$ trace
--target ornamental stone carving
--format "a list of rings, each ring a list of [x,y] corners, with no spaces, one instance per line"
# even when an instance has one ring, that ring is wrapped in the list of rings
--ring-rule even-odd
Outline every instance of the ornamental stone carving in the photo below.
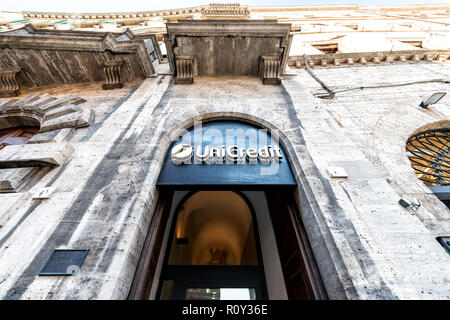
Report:
[[[105,61],[102,66],[106,79],[106,83],[101,86],[105,90],[109,90],[113,89],[122,88],[123,84],[121,78],[121,74],[120,74],[123,63],[123,61],[118,60],[116,61]]]
[[[260,62],[260,76],[263,80],[263,84],[281,84],[281,80],[280,76],[281,70],[281,63],[279,55],[272,55],[268,56],[262,56]]]
[[[202,8],[202,18],[207,19],[243,19],[250,18],[250,12],[247,6],[242,6],[238,3],[214,3]]]
[[[359,64],[363,65],[386,64],[403,63],[408,62],[412,63],[429,62],[435,62],[446,63],[450,58],[450,56],[448,52],[444,50],[435,50],[422,49],[418,50],[388,51],[360,52],[334,53],[332,54],[320,54],[308,55],[308,62],[311,67],[315,65],[323,67],[329,67],[333,65],[332,63],[334,60],[334,66]],[[288,62],[289,67],[302,68],[305,64],[303,56],[290,56]],[[338,59],[339,63],[335,64]]]
[[[25,185],[30,177],[38,173],[39,168],[45,167],[49,168],[62,165],[67,157],[73,152],[73,148],[68,141],[76,128],[89,126],[94,118],[92,110],[79,107],[78,105],[85,102],[83,98],[73,95],[67,95],[56,98],[47,95],[31,94],[19,99],[11,99],[0,102],[0,128],[8,128],[22,126],[29,126],[40,127],[39,131],[25,145],[11,145],[2,149],[0,153],[0,193],[7,192],[17,192]]]
[[[120,87],[122,83],[157,76],[156,67],[161,57],[158,42],[154,34],[143,34],[135,35],[130,29],[121,32],[58,30],[38,29],[29,24],[22,28],[0,33],[0,79],[3,98],[18,95],[18,86],[24,89],[66,84],[99,82],[104,80],[106,75],[106,89]],[[119,63],[112,61],[120,60],[133,67],[120,69]],[[20,77],[13,77],[19,70],[9,68],[21,68]]]
[[[279,23],[275,20],[184,20],[177,23],[166,23],[167,34],[164,34],[168,60],[170,65],[170,72],[175,75],[178,83],[192,83],[195,76],[260,76],[264,78],[266,83],[280,83],[280,77],[287,65],[289,49],[292,41],[292,35],[290,35],[291,24]],[[261,62],[267,68],[264,72],[275,72],[271,75],[263,76],[260,66]],[[276,58],[270,58],[266,64],[260,60],[262,56],[276,56]]]
[[[20,72],[21,68],[10,68],[12,69],[8,69],[0,70],[0,97],[14,97],[19,95],[20,93],[19,88],[19,84],[18,84],[16,79],[16,75]]]
[[[175,80],[177,84],[192,84],[197,73],[196,59],[192,56],[176,56],[176,80]]]

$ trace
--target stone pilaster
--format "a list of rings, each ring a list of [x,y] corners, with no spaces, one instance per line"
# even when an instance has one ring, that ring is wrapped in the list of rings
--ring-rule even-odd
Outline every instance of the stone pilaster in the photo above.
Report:
[[[281,84],[281,80],[280,76],[281,70],[281,63],[279,55],[272,55],[268,56],[261,56],[260,65],[260,75],[262,78],[264,84]]]
[[[20,72],[21,68],[10,68],[12,69],[8,69],[0,70],[0,97],[14,97],[20,95],[19,86],[17,82],[16,77],[17,73]]]
[[[194,81],[194,77],[196,74],[196,61],[195,57],[191,56],[176,56],[175,61],[176,59],[176,80],[175,80],[177,84],[192,84]]]
[[[123,61],[119,60],[115,61],[105,61],[103,64],[103,70],[105,74],[106,78],[106,83],[101,86],[105,90],[109,90],[113,89],[122,88],[123,84],[121,78],[120,73],[123,63]]]

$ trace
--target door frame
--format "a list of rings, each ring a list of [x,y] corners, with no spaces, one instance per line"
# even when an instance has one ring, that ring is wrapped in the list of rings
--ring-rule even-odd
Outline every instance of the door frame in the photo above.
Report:
[[[132,300],[146,300],[150,295],[152,285],[156,272],[160,252],[163,242],[165,229],[170,215],[170,211],[174,192],[171,190],[161,190],[151,219],[145,241],[144,242],[139,260],[127,299]]]
[[[161,188],[153,215],[149,225],[148,232],[141,253],[134,277],[129,292],[128,299],[135,300],[144,300],[149,298],[155,276],[161,249],[171,210],[173,195],[176,188]],[[291,225],[295,232],[297,242],[294,244],[298,246],[301,257],[304,263],[304,268],[311,284],[311,294],[313,299],[322,300],[329,299],[311,248],[305,228],[300,215],[300,210],[294,196],[295,191],[291,188],[251,188],[255,191],[265,191],[271,220],[273,229],[273,219],[276,218],[273,207],[274,203],[271,196],[275,194],[283,200],[286,212],[288,212]],[[259,235],[257,221],[253,206],[247,197],[240,190],[250,190],[247,188],[231,189],[220,187],[216,188],[208,187],[192,189],[181,200],[177,205],[173,214],[172,224],[169,228],[168,244],[163,255],[163,268],[167,266],[168,256],[180,206],[191,196],[198,191],[210,191],[217,190],[234,192],[241,196],[246,202],[250,209],[252,215],[258,260],[263,274],[264,283],[262,295],[266,298],[268,297]],[[162,281],[160,276],[158,283],[156,299],[159,299]],[[274,227],[275,238],[278,238]],[[181,192],[184,188],[179,188]]]
[[[301,218],[299,206],[294,197],[296,191],[280,190],[266,190],[266,198],[268,203],[269,211],[280,257],[287,291],[289,299],[295,299],[302,290],[302,295],[306,295],[308,300],[328,300],[328,295],[323,281],[307,235],[306,229]],[[283,259],[281,250],[283,246],[280,233],[287,233],[290,231],[296,240],[289,244],[296,248],[295,252],[300,256],[300,263],[295,263],[295,257],[291,255]],[[299,275],[304,281],[304,288],[293,287],[289,288],[290,281],[289,276],[289,272],[292,278],[292,275]],[[283,225],[282,231],[276,230],[275,221],[278,217],[277,214],[286,216],[280,218],[286,218],[289,223]],[[289,226],[292,230],[288,230]]]

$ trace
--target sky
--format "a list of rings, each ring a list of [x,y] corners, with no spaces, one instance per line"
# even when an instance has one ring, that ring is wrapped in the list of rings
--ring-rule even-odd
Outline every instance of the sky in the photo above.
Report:
[[[450,5],[450,0],[342,0],[338,1],[334,0],[236,0],[233,1],[221,0],[167,0],[163,1],[147,0],[128,0],[124,1],[112,0],[78,0],[74,1],[60,0],[0,0],[0,11],[38,11],[61,12],[94,12],[98,13],[105,12],[123,12],[146,11],[206,5],[210,3],[222,3],[237,2],[242,5],[257,6],[291,6],[314,5],[331,5],[354,4],[365,6],[382,6],[424,4],[446,4]]]

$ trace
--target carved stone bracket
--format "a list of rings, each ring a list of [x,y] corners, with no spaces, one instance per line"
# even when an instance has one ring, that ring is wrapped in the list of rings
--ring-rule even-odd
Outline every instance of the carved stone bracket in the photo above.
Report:
[[[103,70],[105,74],[106,78],[106,83],[101,86],[105,90],[109,90],[113,89],[122,88],[123,84],[120,75],[120,71],[122,67],[123,63],[124,62],[119,60],[117,61],[105,61],[103,64]]]
[[[191,84],[194,82],[194,78],[197,74],[197,70],[196,59],[194,56],[175,56],[176,64],[176,78],[175,82],[178,84]]]
[[[16,77],[17,73],[21,71],[21,68],[10,68],[12,69],[8,69],[0,70],[0,97],[14,97],[20,95],[19,86],[17,82]]]
[[[262,78],[264,84],[277,84],[275,85],[281,84],[280,72],[281,70],[281,60],[279,55],[269,55],[267,56],[261,56],[260,65],[260,75]]]

